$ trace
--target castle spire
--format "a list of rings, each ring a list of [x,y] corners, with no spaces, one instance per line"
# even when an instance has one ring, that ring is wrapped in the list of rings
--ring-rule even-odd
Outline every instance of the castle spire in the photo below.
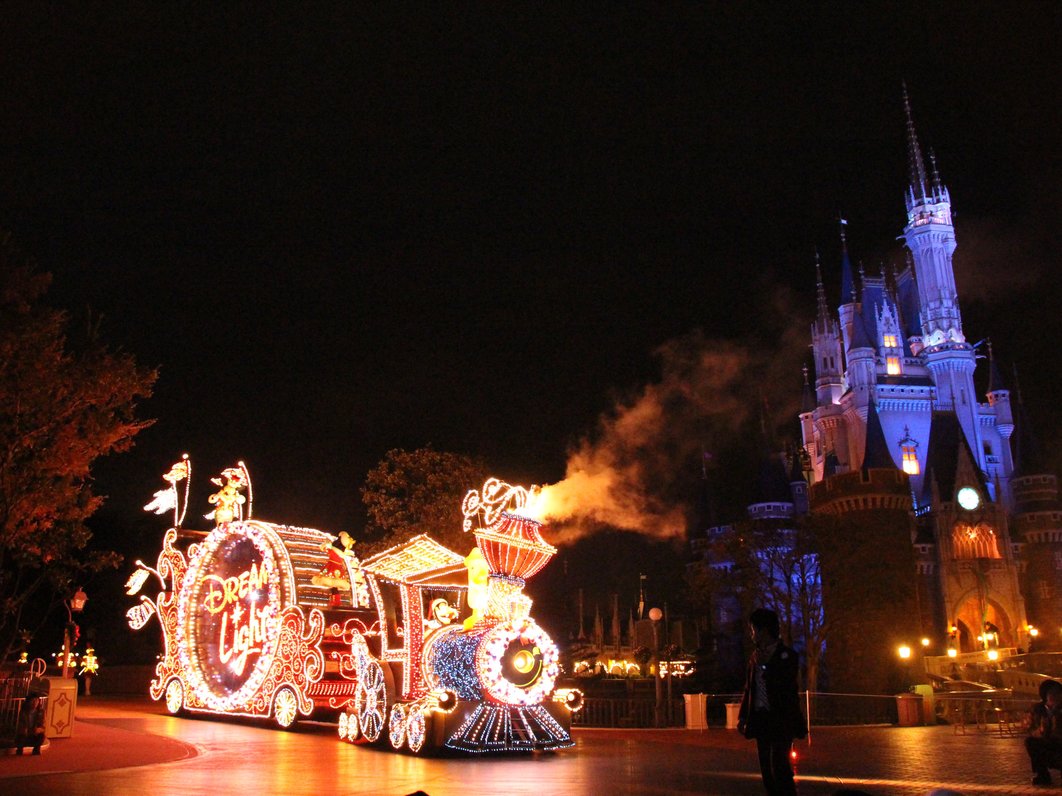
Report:
[[[846,231],[847,221],[843,218],[839,218],[842,260],[841,304],[856,303],[856,292],[852,266],[848,250],[846,236]]]
[[[829,318],[825,290],[821,270],[820,254],[816,248],[815,255],[816,283],[817,291],[817,316],[819,321],[825,322]]]
[[[803,377],[802,399],[801,410],[801,414],[814,411],[816,405],[815,400],[815,396],[809,383],[809,370],[806,363],[802,367]]]
[[[942,183],[938,169],[934,148],[930,148],[929,155],[931,166],[931,187],[936,194],[942,188]]]
[[[903,97],[907,129],[908,156],[910,191],[913,198],[926,197],[926,171],[920,145],[914,125],[910,102],[905,80],[903,86]]]
[[[991,339],[987,340],[989,366],[989,377],[987,393],[992,393],[1006,389],[1001,372],[999,368],[998,362],[995,358]]]

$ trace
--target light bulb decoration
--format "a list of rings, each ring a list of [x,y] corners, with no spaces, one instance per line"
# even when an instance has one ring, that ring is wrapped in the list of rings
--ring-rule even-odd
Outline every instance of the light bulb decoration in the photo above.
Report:
[[[353,554],[353,540],[315,530],[251,519],[250,478],[242,462],[211,481],[220,488],[212,495],[214,529],[205,534],[178,528],[183,515],[177,509],[154,567],[138,560],[125,586],[137,603],[126,612],[131,628],[141,629],[157,616],[164,641],[149,692],[171,711],[270,718],[284,728],[321,710],[338,718],[338,736],[345,742],[382,744],[416,753],[437,744],[469,752],[546,750],[572,746],[569,717],[582,706],[581,696],[554,695],[559,668],[557,646],[531,616],[532,601],[524,593],[525,580],[541,569],[557,551],[541,537],[541,524],[521,514],[534,492],[492,478],[473,501],[486,521],[473,528],[477,546],[470,557],[451,550],[422,534],[361,561]],[[191,472],[187,457],[163,476],[175,492],[179,474]],[[161,589],[153,596],[146,587],[157,580]]]

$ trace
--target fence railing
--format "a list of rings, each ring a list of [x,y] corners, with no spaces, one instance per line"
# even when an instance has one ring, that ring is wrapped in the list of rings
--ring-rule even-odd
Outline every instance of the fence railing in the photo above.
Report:
[[[576,726],[597,727],[617,727],[644,728],[657,726],[657,706],[654,699],[638,698],[585,698],[582,709],[572,715],[572,724]],[[671,701],[669,717],[666,702],[660,705],[660,726],[685,726],[684,702],[680,699]]]
[[[800,692],[801,708],[807,713],[813,726],[891,724],[898,723],[896,696],[813,692]],[[629,727],[686,726],[685,705],[682,699],[672,700],[670,716],[665,705],[661,706],[661,720],[658,725],[655,699],[649,698],[615,698],[585,697],[583,709],[573,715],[573,725],[588,727]],[[705,719],[708,726],[726,726],[726,704],[740,701],[741,693],[707,694],[705,701]]]
[[[15,736],[19,713],[28,692],[31,677],[30,672],[0,678],[0,744],[13,741]]]

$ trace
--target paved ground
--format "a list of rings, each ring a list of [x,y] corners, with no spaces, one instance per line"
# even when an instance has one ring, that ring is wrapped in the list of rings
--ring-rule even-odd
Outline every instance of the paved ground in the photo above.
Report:
[[[301,725],[296,732],[284,732],[257,723],[170,717],[149,701],[81,698],[73,738],[55,740],[42,757],[0,756],[0,793],[77,795],[122,793],[197,794],[255,791],[260,794],[408,794],[420,789],[433,796],[488,794],[750,794],[761,794],[753,744],[726,730],[576,730],[577,748],[560,753],[487,758],[421,758],[338,742],[333,727],[317,724]],[[830,795],[843,788],[856,788],[871,794],[925,794],[942,787],[967,795],[1045,793],[1044,788],[1033,788],[1021,739],[975,730],[961,736],[947,726],[903,728],[873,727],[816,729],[810,741],[798,744],[798,784],[802,796]]]

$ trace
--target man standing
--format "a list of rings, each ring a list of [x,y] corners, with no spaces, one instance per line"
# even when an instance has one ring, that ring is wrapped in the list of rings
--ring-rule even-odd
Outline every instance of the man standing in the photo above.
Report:
[[[1051,785],[1052,781],[1049,767],[1058,765],[1062,757],[1062,684],[1055,680],[1045,680],[1038,689],[1042,700],[1033,707],[1030,717],[1030,735],[1025,742],[1026,748],[1034,774],[1032,785]]]
[[[798,690],[798,657],[795,651],[780,641],[779,619],[774,611],[761,608],[752,612],[748,621],[755,649],[750,658],[746,683],[739,714],[738,729],[745,737],[756,740],[762,779],[768,794],[782,796],[796,794],[790,755],[793,739],[805,737],[807,728],[799,705]]]

